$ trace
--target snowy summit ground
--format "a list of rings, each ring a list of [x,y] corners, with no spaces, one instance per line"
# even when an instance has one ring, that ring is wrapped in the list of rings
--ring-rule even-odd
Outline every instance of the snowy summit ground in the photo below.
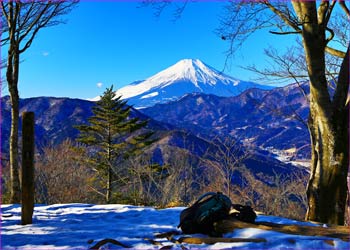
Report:
[[[1,210],[2,217],[1,226],[1,249],[87,249],[95,245],[98,241],[108,238],[116,240],[135,249],[159,249],[165,246],[172,247],[172,249],[285,249],[350,249],[350,243],[337,239],[326,237],[316,237],[293,235],[264,230],[250,228],[238,229],[231,233],[226,234],[225,237],[244,238],[264,238],[268,242],[258,243],[218,243],[210,245],[203,244],[197,245],[184,243],[180,244],[174,243],[164,238],[155,239],[155,234],[177,230],[180,212],[185,208],[182,207],[163,209],[125,205],[102,205],[80,204],[59,204],[47,206],[38,204],[35,208],[33,225],[20,226],[20,217],[21,207],[17,205],[2,205]],[[310,225],[316,226],[308,222],[300,222],[278,217],[259,215],[256,221],[265,221],[284,224]],[[109,243],[104,245],[100,249],[114,249],[123,247]],[[155,245],[154,240],[161,244]],[[334,244],[328,244],[330,239]]]

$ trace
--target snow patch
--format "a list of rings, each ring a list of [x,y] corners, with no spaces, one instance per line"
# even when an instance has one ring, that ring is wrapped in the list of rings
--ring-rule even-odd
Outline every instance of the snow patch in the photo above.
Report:
[[[233,81],[233,86],[238,86],[240,82],[241,81]]]
[[[196,103],[198,105],[202,104],[203,102],[204,104],[204,101],[202,97],[198,97],[200,98],[197,98]]]
[[[102,98],[99,96],[92,98],[85,99],[88,101],[96,102],[100,100]]]
[[[144,99],[157,96],[158,94],[159,96],[159,92],[153,92],[151,93],[143,96],[139,99]]]

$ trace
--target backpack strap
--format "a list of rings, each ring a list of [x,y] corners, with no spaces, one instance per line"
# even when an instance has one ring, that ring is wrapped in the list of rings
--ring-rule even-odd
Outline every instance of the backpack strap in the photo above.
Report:
[[[198,203],[202,200],[208,196],[213,196],[218,194],[221,192],[208,192],[204,194],[199,197],[198,199],[193,205]]]

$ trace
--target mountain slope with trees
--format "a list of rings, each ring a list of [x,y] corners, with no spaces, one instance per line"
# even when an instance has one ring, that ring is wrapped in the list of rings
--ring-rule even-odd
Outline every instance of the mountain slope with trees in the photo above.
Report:
[[[296,83],[285,87],[277,88],[272,90],[250,89],[237,96],[231,97],[221,97],[196,93],[187,95],[181,99],[167,104],[159,104],[149,108],[143,109],[142,112],[156,120],[174,125],[180,128],[189,129],[192,133],[206,135],[230,135],[246,144],[264,148],[272,148],[278,150],[284,150],[295,149],[294,154],[294,159],[309,159],[310,155],[310,145],[308,132],[306,122],[309,110],[306,99]],[[301,87],[306,88],[306,83]]]

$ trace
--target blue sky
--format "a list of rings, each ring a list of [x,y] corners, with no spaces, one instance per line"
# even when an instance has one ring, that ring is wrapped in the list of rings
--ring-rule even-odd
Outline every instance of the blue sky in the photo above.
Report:
[[[196,2],[188,4],[181,17],[175,21],[173,17],[173,8],[166,9],[159,18],[154,16],[154,11],[149,7],[140,7],[140,2],[135,1],[131,2],[105,1],[83,1],[66,17],[67,23],[41,30],[32,45],[22,56],[23,61],[20,67],[19,92],[22,98],[41,96],[48,96],[82,98],[92,98],[101,94],[105,88],[113,84],[115,88],[119,88],[134,81],[147,78],[185,58],[196,58],[219,70],[224,68],[228,43],[220,39],[213,31],[219,26],[219,17],[225,3],[212,1]],[[254,64],[262,66],[267,62],[263,54],[264,49],[271,45],[283,49],[289,43],[294,41],[293,37],[281,36],[277,38],[266,31],[262,31],[252,36],[230,62],[231,67],[224,71],[229,75],[244,80],[254,80],[255,76],[250,72],[239,67]],[[2,95],[6,95],[8,91],[4,90]],[[1,54],[7,53],[2,49]]]

